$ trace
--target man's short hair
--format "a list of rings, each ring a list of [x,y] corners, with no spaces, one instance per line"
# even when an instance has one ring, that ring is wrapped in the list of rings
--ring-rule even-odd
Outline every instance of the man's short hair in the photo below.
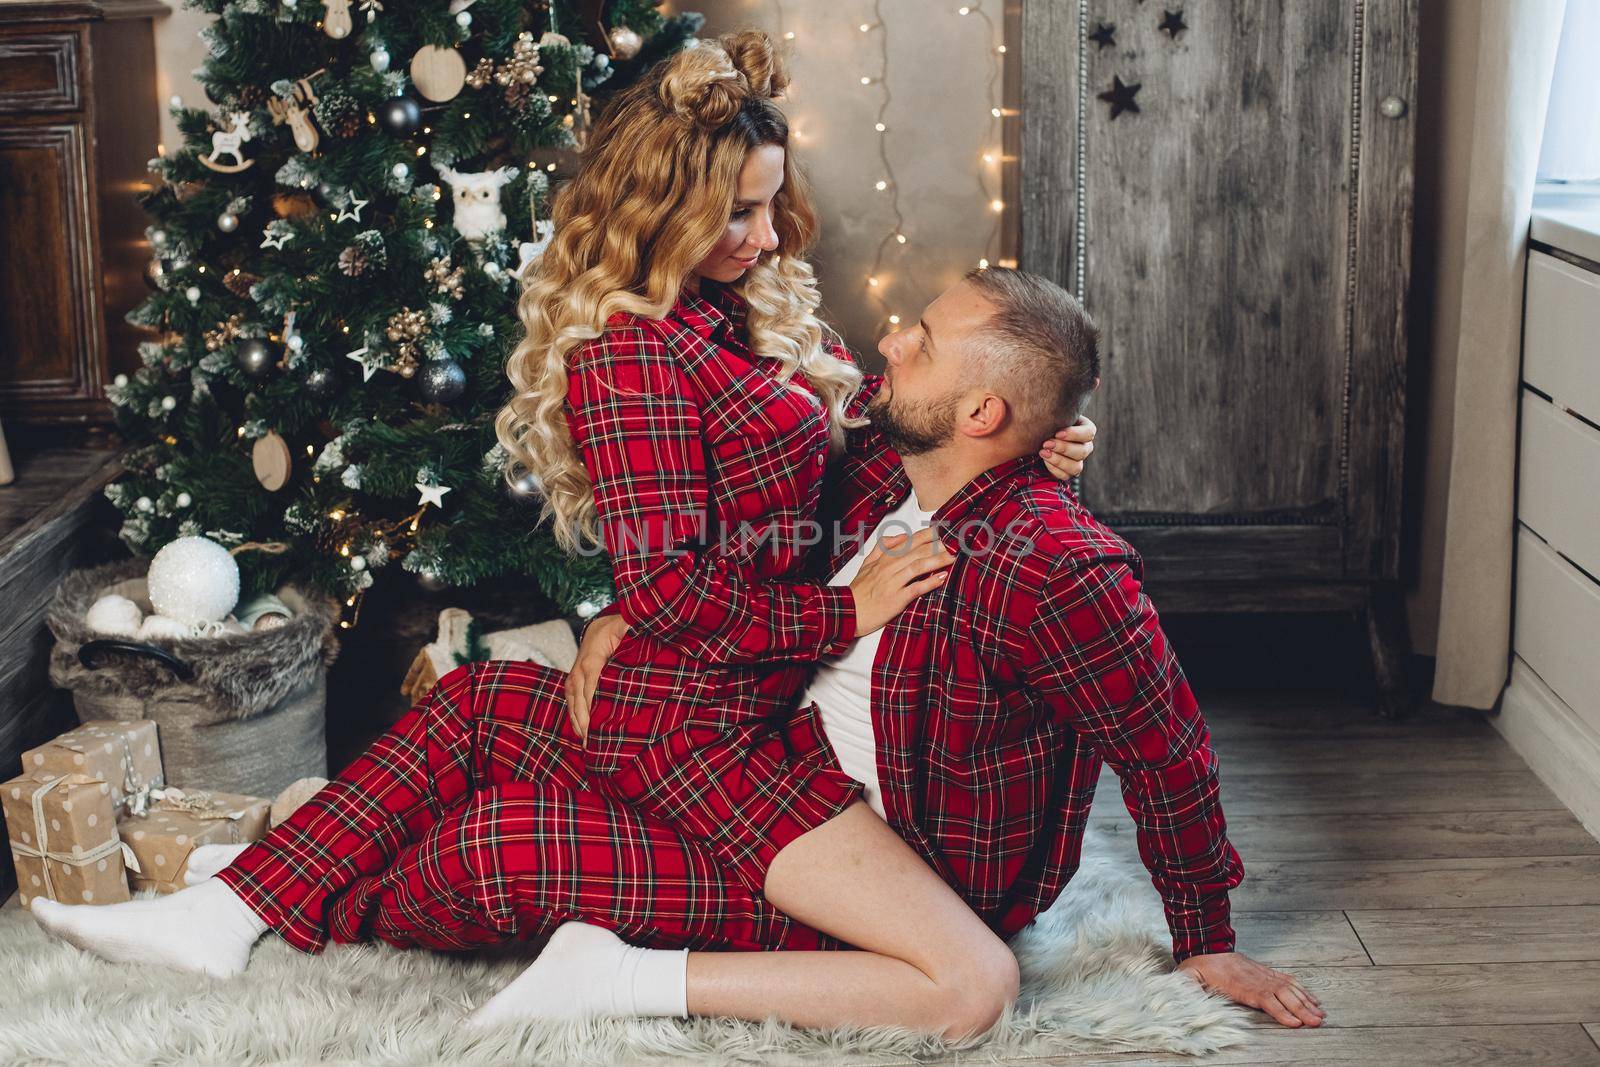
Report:
[[[1077,419],[1100,374],[1098,329],[1075,296],[1044,277],[1013,269],[993,266],[969,271],[965,276],[996,309],[975,340],[969,362],[972,385],[993,387],[1004,396],[1025,432],[1036,431],[1040,439]]]

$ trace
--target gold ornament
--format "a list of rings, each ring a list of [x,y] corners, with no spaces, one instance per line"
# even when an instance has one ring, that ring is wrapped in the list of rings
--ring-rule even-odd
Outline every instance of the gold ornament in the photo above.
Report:
[[[628,27],[620,26],[611,30],[609,37],[612,55],[621,60],[629,60],[635,57],[641,50],[643,43],[641,36],[635,31]]]
[[[465,80],[467,84],[474,89],[482,90],[492,79],[494,71],[494,62],[485,56],[478,63],[471,72],[467,74]]]
[[[205,346],[208,352],[214,352],[225,346],[238,336],[244,320],[243,313],[235,313],[230,315],[227,321],[218,325],[215,329],[205,331],[203,335]]]
[[[493,76],[495,83],[503,87],[509,87],[518,84],[533,85],[544,69],[539,63],[538,47],[529,31],[522,31],[514,44],[512,56],[501,63]]]
[[[454,300],[463,299],[465,288],[464,282],[465,272],[463,267],[453,267],[448,256],[432,260],[425,272],[425,279],[435,285],[440,293],[448,293]]]
[[[386,331],[387,339],[396,346],[397,356],[391,369],[407,379],[414,374],[420,362],[420,341],[430,332],[426,312],[403,308],[388,320]]]

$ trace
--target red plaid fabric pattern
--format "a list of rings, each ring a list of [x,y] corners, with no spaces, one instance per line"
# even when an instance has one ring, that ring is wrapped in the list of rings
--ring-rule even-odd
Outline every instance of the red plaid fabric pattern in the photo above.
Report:
[[[467,665],[450,673],[351,765],[217,876],[296,949],[317,953],[330,941],[353,943],[375,937],[398,946],[455,950],[547,935],[562,922],[575,919],[610,928],[632,943],[700,949],[837,948],[839,943],[786,917],[733,879],[705,845],[586,788],[580,748],[563,730],[565,674],[538,665],[500,661]]]
[[[1228,894],[1243,878],[1242,861],[1228,840],[1219,798],[1218,765],[1201,712],[1141,585],[1142,562],[1132,547],[1098,522],[1031,453],[979,475],[936,511],[932,520],[947,548],[958,557],[944,586],[918,599],[885,629],[871,686],[880,778],[887,819],[999,933],[1008,937],[1053,903],[1078,866],[1086,821],[1102,761],[1113,765],[1136,827],[1140,853],[1163,900],[1176,958],[1234,949]],[[911,490],[901,462],[873,427],[851,432],[847,458],[832,473],[823,494],[826,518],[858,538],[866,536]],[[812,563],[833,573],[856,549],[849,540]],[[855,403],[861,411],[880,383],[871,378]]]
[[[803,378],[780,384],[778,361],[754,355],[743,342],[743,303],[714,282],[703,282],[705,296],[684,292],[666,319],[648,320],[621,312],[572,355],[569,379],[569,426],[591,480],[604,543],[613,563],[618,609],[631,629],[597,682],[585,755],[595,788],[706,840],[748,889],[759,893],[772,858],[790,841],[843,811],[863,790],[839,769],[812,719],[794,717],[789,748],[824,756],[795,761],[778,738],[757,738],[764,717],[788,709],[815,658],[843,650],[855,634],[851,591],[804,578],[807,538],[827,462],[827,414]]]

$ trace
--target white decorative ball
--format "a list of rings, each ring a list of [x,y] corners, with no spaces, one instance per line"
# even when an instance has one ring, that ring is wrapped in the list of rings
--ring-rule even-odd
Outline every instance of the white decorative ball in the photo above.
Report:
[[[369,62],[373,70],[379,74],[387,71],[391,62],[391,55],[386,49],[378,48],[369,55]]]
[[[190,625],[221,619],[232,611],[238,600],[240,581],[237,563],[224,547],[204,537],[192,536],[178,539],[163,547],[152,560],[147,577],[150,600],[157,613]]]
[[[195,625],[186,624],[175,619],[160,615],[151,615],[144,618],[138,632],[138,637],[145,640],[156,638],[184,639],[195,636]]]
[[[583,601],[576,605],[575,612],[582,619],[589,619],[597,615],[600,609],[598,606],[589,601]]]
[[[470,26],[472,19],[470,12],[464,10],[456,14],[455,20],[460,27],[465,28]]]
[[[192,503],[192,498],[190,494],[186,492],[180,492],[177,496],[175,501],[178,507],[183,508],[189,507]]]
[[[184,105],[181,96],[177,94],[174,94],[169,97],[169,105],[174,108],[180,108]]]
[[[397,178],[404,178],[408,176],[410,172],[406,163],[396,163],[392,168],[392,174]]]
[[[171,412],[176,408],[177,402],[174,396],[169,395],[163,397],[160,404],[162,411]]]
[[[366,568],[366,560],[360,556],[355,556],[350,559],[349,564],[352,570],[359,572]]]
[[[143,618],[143,613],[136,603],[125,597],[112,593],[99,598],[86,613],[86,623],[95,632],[130,637],[138,636]]]
[[[113,380],[113,384],[119,388],[126,387],[129,383],[128,375],[119,373]]]
[[[188,286],[185,292],[186,299],[192,304],[197,304],[201,296],[201,290],[196,286]]]
[[[136,509],[141,512],[148,513],[152,511],[154,506],[153,502],[148,496],[141,496],[135,502]]]

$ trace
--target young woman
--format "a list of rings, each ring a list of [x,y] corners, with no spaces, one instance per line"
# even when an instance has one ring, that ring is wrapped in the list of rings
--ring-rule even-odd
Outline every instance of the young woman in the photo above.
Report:
[[[325,789],[211,880],[159,900],[97,907],[35,903],[42,924],[104,957],[231,974],[243,969],[253,940],[268,927],[309,953],[336,939],[455,949],[557,932],[530,970],[478,1012],[476,1021],[605,1013],[774,1015],[802,1025],[889,1024],[958,1036],[988,1028],[1016,991],[1016,965],[1007,948],[861,799],[861,786],[843,774],[812,716],[796,715],[782,736],[764,736],[758,724],[797,695],[810,662],[883,625],[937,582],[950,557],[926,538],[912,552],[874,554],[849,587],[802,580],[827,455],[840,451],[861,374],[841,347],[826,344],[807,263],[815,221],[774,98],[785,86],[765,34],[741,34],[677,54],[619,98],[595,131],[581,173],[557,196],[557,233],[519,307],[528,331],[508,367],[516,392],[499,425],[515,461],[539,476],[556,534],[573,547],[599,534],[614,561],[619,613],[631,627],[597,684],[583,741],[566,725],[565,676],[526,664],[475,664],[452,673]],[[1063,474],[1078,466],[1059,441],[1045,450]],[[790,948],[782,953],[697,950]]]

